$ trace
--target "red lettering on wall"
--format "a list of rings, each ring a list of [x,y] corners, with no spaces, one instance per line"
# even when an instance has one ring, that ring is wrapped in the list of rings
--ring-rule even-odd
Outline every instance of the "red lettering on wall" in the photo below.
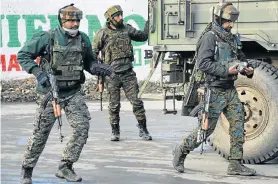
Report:
[[[12,54],[11,56],[10,54],[9,66],[8,67],[8,71],[12,71],[13,67],[16,71],[21,71],[19,64],[17,61],[17,58],[16,54]]]
[[[0,66],[1,72],[21,71],[25,71],[24,70],[19,64],[17,59],[17,55],[16,54],[4,55],[6,54],[1,54],[0,57],[1,61],[0,59],[0,65],[3,65],[1,66]],[[40,61],[40,57],[37,57],[35,60],[35,61],[38,65]]]
[[[1,71],[5,72],[6,70],[6,62],[5,55],[1,55],[1,60],[2,70]]]

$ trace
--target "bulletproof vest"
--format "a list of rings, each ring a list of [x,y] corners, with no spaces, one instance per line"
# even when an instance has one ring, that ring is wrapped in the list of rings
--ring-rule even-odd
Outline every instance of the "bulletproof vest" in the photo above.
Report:
[[[132,62],[134,60],[133,49],[133,47],[131,43],[131,40],[128,33],[127,29],[111,30],[108,28],[106,28],[105,31],[107,36],[106,37],[106,44],[102,52],[103,54],[104,52],[103,60],[104,58],[105,63],[109,63],[114,61],[118,59],[126,58],[130,58]]]
[[[45,71],[49,72],[51,68],[56,78],[59,89],[68,89],[75,87],[81,83],[84,83],[85,77],[83,71],[84,67],[83,60],[84,45],[81,35],[68,39],[68,44],[65,46],[60,45],[58,40],[55,35],[55,30],[50,30],[50,42],[46,50],[47,55],[43,56],[41,61],[40,66]]]
[[[237,53],[233,52],[233,51],[230,44],[220,39],[215,33],[211,31],[216,37],[217,39],[216,43],[215,52],[214,58],[216,62],[219,62],[226,67],[228,67],[228,68],[235,65],[237,60],[238,60],[237,55]],[[228,75],[228,76],[224,78],[222,77],[217,78],[217,80],[233,80],[233,81],[237,79],[237,75]],[[241,47],[240,42],[236,36],[234,36],[234,41],[237,46],[241,49]]]
[[[81,39],[82,41],[81,35],[77,36],[69,39],[69,43],[65,46],[59,45],[58,40],[54,39],[53,51],[52,62],[52,68],[56,77],[57,81],[59,87],[63,88],[64,87],[69,87],[78,83],[83,82],[84,78],[84,74],[83,71],[84,67],[82,53],[83,49]]]

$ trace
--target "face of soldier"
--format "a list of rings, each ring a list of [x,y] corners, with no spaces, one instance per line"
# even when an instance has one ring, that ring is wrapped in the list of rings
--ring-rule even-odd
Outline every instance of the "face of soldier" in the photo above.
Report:
[[[114,19],[120,26],[123,25],[123,18],[122,14],[120,14],[116,16],[115,15]]]
[[[76,30],[78,30],[80,25],[80,20],[67,20],[64,24],[63,22],[63,27],[67,29]]]
[[[75,37],[77,35],[80,23],[80,20],[67,20],[67,21],[63,23],[63,28],[70,36]]]
[[[233,29],[234,22],[230,21],[228,21],[224,23],[223,22],[222,26],[227,32],[231,32],[232,27]]]

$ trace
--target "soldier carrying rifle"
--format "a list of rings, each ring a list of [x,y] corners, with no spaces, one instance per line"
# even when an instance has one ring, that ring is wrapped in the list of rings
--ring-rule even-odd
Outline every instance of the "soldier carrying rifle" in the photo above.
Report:
[[[32,184],[32,172],[45,146],[51,130],[57,118],[61,127],[61,109],[63,109],[69,123],[73,130],[73,132],[63,152],[56,176],[67,180],[68,181],[79,182],[83,179],[75,173],[73,167],[73,163],[77,162],[88,137],[90,114],[83,96],[80,91],[82,85],[85,81],[85,76],[83,72],[85,70],[93,75],[109,76],[113,78],[114,74],[112,69],[107,65],[97,63],[97,59],[92,50],[90,41],[87,35],[79,30],[80,22],[82,18],[82,11],[71,4],[58,10],[58,17],[59,23],[58,27],[49,31],[42,31],[35,34],[31,40],[28,40],[18,53],[18,61],[25,71],[35,76],[37,80],[37,89],[38,97],[37,102],[39,106],[35,121],[35,126],[32,135],[28,138],[27,146],[23,159],[21,177],[21,184]],[[34,62],[37,57],[41,58],[39,65]]]
[[[196,63],[199,71],[204,72],[206,82],[208,82],[205,91],[205,105],[203,112],[201,127],[196,128],[191,134],[184,139],[180,145],[176,146],[173,152],[173,167],[179,172],[184,172],[184,161],[187,155],[201,144],[215,129],[219,116],[223,112],[230,124],[229,135],[230,133],[230,149],[229,164],[227,174],[232,175],[243,175],[247,176],[251,175],[255,175],[256,171],[247,167],[242,164],[244,136],[244,109],[233,82],[237,79],[238,72],[239,73],[248,77],[252,77],[254,71],[252,67],[246,66],[242,67],[242,63],[246,64],[247,61],[242,51],[241,52],[242,45],[237,35],[231,33],[234,23],[238,19],[239,11],[234,7],[232,3],[223,3],[214,7],[213,12],[213,21],[208,25],[197,44],[196,57]]]

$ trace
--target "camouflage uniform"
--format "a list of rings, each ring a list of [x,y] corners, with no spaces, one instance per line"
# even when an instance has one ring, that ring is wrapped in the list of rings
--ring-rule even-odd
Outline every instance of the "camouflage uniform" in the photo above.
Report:
[[[81,85],[85,80],[85,76],[83,72],[85,70],[94,75],[100,74],[94,70],[98,69],[97,60],[91,49],[91,44],[87,35],[80,31],[74,31],[78,34],[71,36],[62,26],[68,19],[80,21],[82,17],[82,12],[71,4],[59,10],[60,14],[59,18],[60,26],[48,32],[44,31],[35,34],[31,40],[27,41],[18,53],[18,62],[29,74],[34,74],[37,79],[37,90],[38,96],[37,101],[38,107],[34,124],[34,129],[32,135],[28,138],[27,147],[24,156],[22,167],[21,183],[27,184],[32,183],[32,172],[44,148],[51,130],[56,120],[51,100],[47,100],[47,96],[50,96],[50,91],[51,87],[48,76],[50,72],[56,77],[58,90],[59,103],[64,111],[70,125],[73,129],[73,133],[70,138],[63,152],[58,172],[56,174],[57,177],[64,178],[68,181],[80,181],[83,179],[76,175],[72,167],[73,163],[78,160],[84,145],[88,137],[90,114],[84,98],[80,91]],[[33,61],[37,57],[41,58],[39,66]]]
[[[68,161],[72,163],[76,162],[79,158],[82,149],[88,137],[89,123],[90,118],[91,120],[90,114],[83,95],[79,91],[74,94],[61,99],[60,105],[64,111],[68,121],[70,125],[73,129],[73,133],[63,152],[61,161]],[[34,123],[34,129],[32,134],[29,138],[27,142],[27,148],[24,154],[23,166],[33,168],[36,164],[44,148],[51,130],[56,120],[54,116],[53,107],[50,100],[47,102],[46,107],[42,107],[42,103],[43,103],[46,95],[38,95],[36,102],[37,102],[38,106]]]
[[[233,87],[228,89],[218,88],[211,88],[211,94],[209,106],[209,113],[208,117],[209,123],[209,128],[207,132],[207,137],[213,133],[219,118],[221,112],[223,112],[230,124],[229,133],[231,137],[230,142],[231,140],[230,157],[232,159],[242,159],[243,149],[242,147],[244,142],[244,115],[243,106],[241,102],[238,97],[237,90]],[[196,128],[192,133],[183,140],[182,147],[188,151],[192,151],[202,143],[197,142],[197,133],[200,128]]]
[[[119,15],[122,16],[122,11],[121,6],[117,5],[109,8],[105,13],[105,17],[107,21],[107,27],[104,28],[98,31],[95,35],[93,43],[93,51],[98,55],[101,50],[101,57],[104,62],[112,66],[117,76],[117,80],[107,80],[107,87],[109,94],[109,108],[110,122],[112,129],[112,134],[111,141],[119,141],[120,133],[119,125],[120,119],[119,113],[120,111],[120,90],[122,87],[124,91],[127,98],[131,103],[133,107],[133,112],[138,122],[139,132],[139,136],[143,137],[144,139],[151,140],[151,136],[150,136],[146,127],[146,120],[145,111],[142,100],[138,97],[139,89],[136,74],[133,70],[133,66],[132,63],[134,59],[133,47],[131,43],[132,40],[142,42],[148,40],[148,23],[145,24],[144,31],[137,30],[128,24],[121,24],[114,20],[114,17]],[[110,25],[112,25],[117,29],[112,29]]]
[[[208,25],[209,29],[201,37],[197,45],[197,61],[199,70],[205,73],[206,79],[210,84],[211,94],[209,102],[209,108],[208,119],[209,125],[206,136],[207,137],[213,133],[219,118],[221,112],[223,112],[230,124],[229,135],[230,133],[230,158],[229,156],[230,163],[228,169],[228,174],[254,175],[255,171],[242,165],[241,162],[243,155],[244,131],[244,108],[238,96],[237,90],[234,86],[234,82],[237,78],[237,75],[232,75],[228,74],[229,68],[233,66],[238,62],[246,62],[246,58],[241,50],[242,46],[238,37],[227,31],[216,23]],[[191,150],[192,151],[202,143],[197,141],[198,132],[200,128],[196,128],[190,135],[185,138],[181,144],[175,148],[174,152],[173,165],[176,170],[180,172],[184,172],[184,160]],[[234,16],[240,13],[230,4],[226,4],[220,6],[224,10],[222,18],[223,20],[225,16],[226,20],[236,21],[237,17],[228,17],[225,12],[233,13]],[[216,8],[216,15],[220,13],[218,8]]]

